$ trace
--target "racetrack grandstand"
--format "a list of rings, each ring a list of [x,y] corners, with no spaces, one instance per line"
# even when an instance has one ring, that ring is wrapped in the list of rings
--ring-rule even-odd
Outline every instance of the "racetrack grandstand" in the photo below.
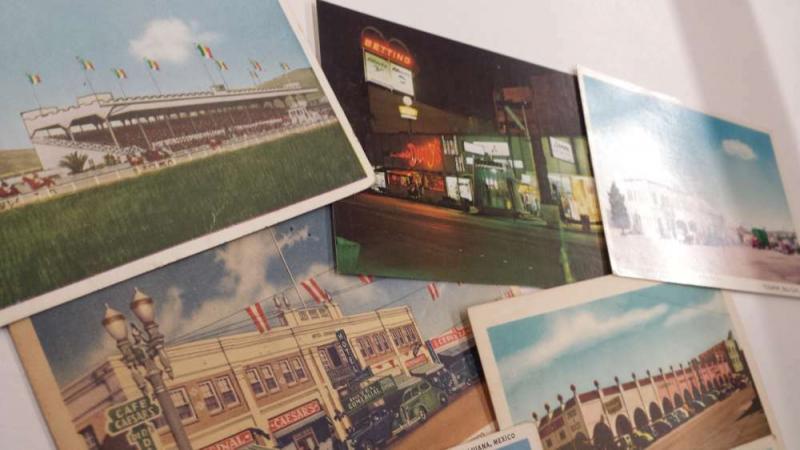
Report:
[[[0,201],[5,201],[0,210],[26,203],[23,198],[45,187],[49,190],[47,196],[69,192],[138,174],[143,171],[186,161],[221,150],[234,150],[259,144],[291,133],[332,123],[336,120],[331,106],[315,87],[303,87],[294,82],[280,88],[218,89],[198,92],[132,97],[115,97],[109,93],[100,93],[78,97],[76,105],[59,108],[45,108],[24,112],[21,116],[42,168],[40,172],[17,175],[0,181]],[[58,188],[68,184],[70,189]],[[92,178],[91,184],[82,181]]]

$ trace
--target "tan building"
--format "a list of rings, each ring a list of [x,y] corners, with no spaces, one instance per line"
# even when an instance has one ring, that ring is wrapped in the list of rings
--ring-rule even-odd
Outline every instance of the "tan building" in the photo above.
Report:
[[[166,348],[176,378],[166,381],[193,448],[215,450],[274,448],[304,450],[314,448],[332,448],[334,440],[345,441],[349,420],[341,403],[357,376],[375,378],[386,375],[409,375],[409,370],[432,360],[422,340],[410,308],[404,306],[344,317],[336,303],[326,303],[318,306],[283,310],[281,320],[284,324],[262,334],[255,332],[205,339]],[[77,432],[81,435],[88,449],[133,449],[124,432],[112,437],[107,431],[107,409],[142,396],[130,372],[117,355],[62,388],[62,394]],[[157,431],[155,439],[159,448],[174,448],[173,438],[161,416],[151,421]]]

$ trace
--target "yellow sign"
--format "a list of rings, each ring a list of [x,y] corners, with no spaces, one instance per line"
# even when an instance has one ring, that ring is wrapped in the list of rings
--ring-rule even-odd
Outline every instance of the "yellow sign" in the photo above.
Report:
[[[399,104],[398,109],[402,118],[412,120],[417,120],[418,116],[418,110],[412,106],[400,105]]]

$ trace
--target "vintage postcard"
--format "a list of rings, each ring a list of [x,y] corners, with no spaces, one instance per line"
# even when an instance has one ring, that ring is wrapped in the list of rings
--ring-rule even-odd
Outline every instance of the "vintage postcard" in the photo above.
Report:
[[[451,448],[451,450],[542,450],[537,430],[533,423],[526,422],[507,429],[492,433]]]
[[[0,21],[3,37],[0,49],[4,61],[0,85],[0,244],[0,325],[85,294],[308,211],[367,188],[373,181],[372,171],[319,67],[297,38],[295,29],[278,0],[230,5],[207,0],[160,3],[144,8],[131,2],[114,5],[95,0],[80,6],[34,0],[5,7]],[[48,27],[37,25],[43,16],[49,18]]]
[[[614,273],[618,275],[672,282],[794,296],[800,296],[800,248],[771,139],[767,133],[714,116],[687,108],[658,94],[582,69],[579,76],[584,110],[611,263]]]
[[[364,273],[405,278],[550,287],[610,273],[602,231],[600,211],[580,112],[576,77],[493,53],[326,3],[317,3],[321,64],[377,175],[373,189],[337,203],[334,207],[337,271],[352,274]]]
[[[444,448],[456,445],[494,425],[494,421],[471,332],[465,324],[467,306],[524,293],[516,287],[469,285],[339,275],[334,271],[329,209],[321,209],[66,303],[11,325],[11,334],[56,444],[63,449],[141,450],[161,448],[219,450],[275,448],[295,450],[325,449]]]
[[[715,289],[642,281],[611,276],[468,309],[499,427],[535,420],[544,450],[569,449],[728,449],[748,444],[745,448],[781,448],[777,426],[749,346],[727,293]]]

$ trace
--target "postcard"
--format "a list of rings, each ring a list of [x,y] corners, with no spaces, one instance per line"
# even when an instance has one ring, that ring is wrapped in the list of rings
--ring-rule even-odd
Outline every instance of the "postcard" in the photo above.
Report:
[[[741,322],[726,291],[684,285],[664,284],[609,276],[512,299],[469,308],[469,314],[499,426],[504,427],[533,419],[545,450],[562,448],[591,449],[647,448],[656,449],[683,448],[728,449],[748,444],[747,448],[781,448],[779,433],[748,342],[740,332]]]
[[[59,449],[211,449],[266,448],[295,449],[447,448],[458,444],[495,423],[471,332],[465,324],[467,307],[491,300],[516,296],[526,292],[516,287],[473,285],[342,275],[335,273],[329,211],[326,207],[95,292],[12,324],[10,331],[40,407]]]
[[[96,0],[79,7],[36,0],[4,7],[0,27],[4,32],[0,50],[5,60],[0,85],[4,95],[0,108],[0,243],[0,325],[78,297],[356,193],[372,185],[372,170],[313,56],[296,37],[297,30],[277,0],[236,6],[205,0],[156,4],[144,9],[131,3],[112,6]],[[49,27],[34,25],[42,17],[49,17]]]
[[[667,97],[582,69],[579,74],[583,106],[613,274],[637,278],[800,297],[800,248],[770,134],[722,118],[687,108]]]
[[[370,190],[337,203],[334,207],[337,271],[350,274],[364,273],[403,278],[550,287],[610,273],[602,231],[600,211],[579,104],[576,77],[493,53],[326,3],[317,3],[321,64],[375,171],[376,183]]]
[[[537,430],[533,423],[529,422],[520,424],[510,428],[490,434],[460,445],[452,447],[450,450],[486,450],[490,449],[497,450],[541,450],[542,447],[539,441]]]

